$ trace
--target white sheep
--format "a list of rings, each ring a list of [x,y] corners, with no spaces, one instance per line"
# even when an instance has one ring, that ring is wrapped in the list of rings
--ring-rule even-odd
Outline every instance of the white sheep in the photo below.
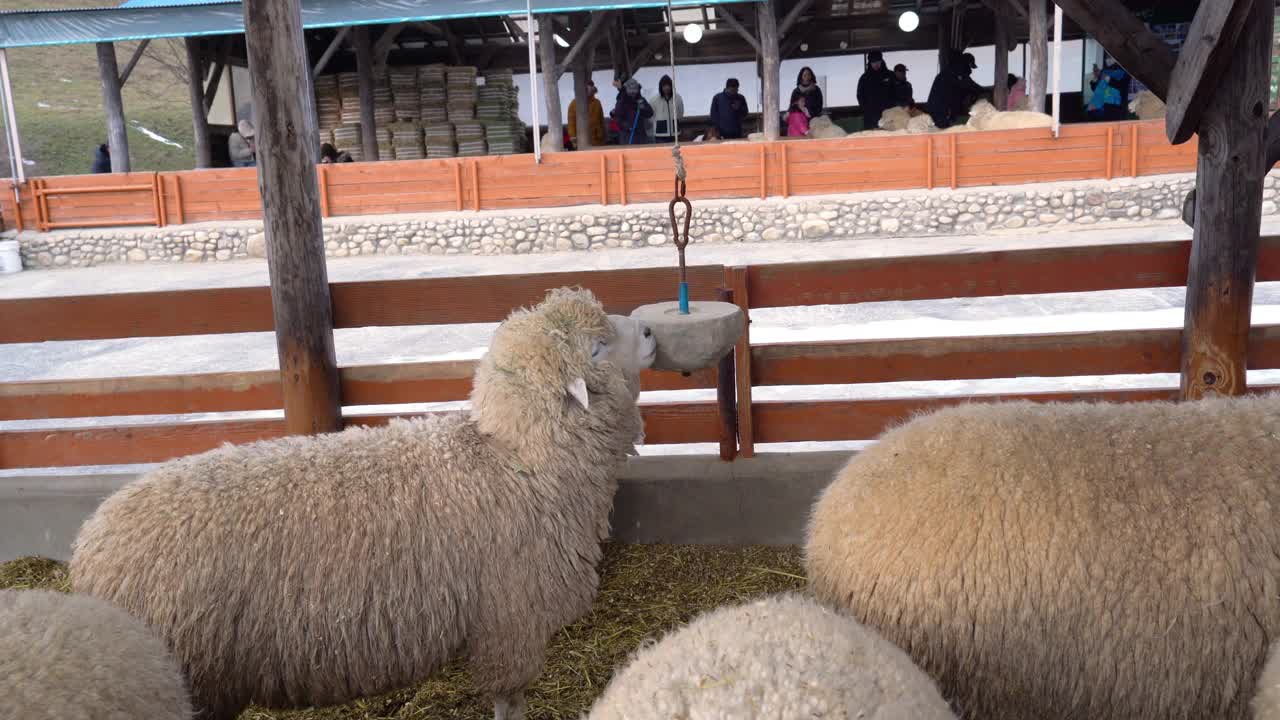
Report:
[[[807,533],[805,561],[812,588],[821,600],[848,611],[909,653],[937,683],[962,716],[998,720],[1062,717],[1114,720],[1143,718],[1244,720],[1269,640],[1280,634],[1280,395],[1263,397],[1121,404],[1011,402],[954,406],[913,420],[885,433],[879,442],[852,458],[816,502]]]
[[[905,128],[906,132],[910,134],[921,134],[925,133],[936,132],[938,129],[932,117],[928,114],[921,114],[910,117]]]
[[[1164,119],[1166,114],[1166,105],[1162,100],[1149,90],[1143,90],[1136,94],[1129,104],[1129,110],[1141,120],[1153,120]]]
[[[878,129],[889,131],[906,130],[912,117],[911,113],[904,107],[892,107],[883,111],[878,125]],[[868,131],[874,128],[867,128]]]
[[[898,648],[851,619],[796,594],[785,594],[709,611],[652,645],[642,647],[616,675],[591,710],[588,720],[705,720],[835,718],[875,720],[942,720],[954,717],[932,681]]]
[[[968,125],[976,131],[997,130],[1005,130],[1029,128],[1052,127],[1053,123],[1053,117],[1044,113],[1021,111],[999,111],[989,102],[985,100],[979,100],[970,108]]]
[[[829,116],[821,115],[811,120],[809,136],[815,138],[837,138],[844,137],[849,134],[842,128],[832,122]]]
[[[0,590],[0,716],[17,720],[141,720],[187,720],[192,717],[191,702],[179,667],[160,639],[141,622],[120,609],[94,598],[42,590]]]
[[[411,685],[426,678],[452,658],[465,652],[478,687],[493,696],[497,720],[524,717],[524,688],[541,673],[547,639],[588,611],[598,585],[597,570],[619,472],[641,431],[638,373],[655,354],[652,338],[624,345],[636,357],[613,357],[619,330],[589,292],[560,289],[533,310],[518,310],[500,325],[476,371],[470,411],[390,423],[386,426],[224,447],[167,463],[110,496],[84,524],[73,546],[70,573],[74,590],[110,600],[146,621],[171,645],[190,681],[195,705],[211,720],[231,720],[250,703],[279,708],[335,704]]]

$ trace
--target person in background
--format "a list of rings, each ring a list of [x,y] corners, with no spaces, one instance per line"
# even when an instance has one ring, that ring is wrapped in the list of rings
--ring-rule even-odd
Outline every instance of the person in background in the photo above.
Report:
[[[653,109],[653,113],[649,121],[651,135],[655,143],[674,143],[677,122],[683,119],[684,113],[683,102],[681,96],[674,92],[672,79],[668,75],[663,75],[659,82],[659,93],[649,100],[649,104]]]
[[[1022,105],[1027,97],[1025,80],[1012,74],[1009,74],[1007,80],[1009,90],[1007,100],[1007,105],[1006,110],[1011,111],[1022,109]]]
[[[867,66],[857,85],[857,99],[863,114],[863,127],[868,130],[878,128],[883,111],[893,106],[894,98],[894,75],[885,67],[881,51],[872,51],[867,56]]]
[[[228,141],[228,149],[232,165],[236,167],[251,167],[256,165],[256,149],[254,145],[254,127],[248,120],[242,119],[237,126],[237,131],[230,135]]]
[[[960,66],[964,61],[960,52],[952,51],[948,56],[948,62],[942,68],[933,82],[927,100],[928,111],[936,126],[940,129],[949,128],[954,124],[958,114],[957,110],[963,103],[961,84]]]
[[[588,100],[588,118],[589,124],[588,131],[592,146],[602,146],[606,143],[604,118],[602,105],[597,97],[597,88],[592,80],[588,79],[586,85]],[[578,136],[577,127],[576,98],[569,103],[568,110],[568,133],[576,144]]]
[[[894,104],[897,107],[911,108],[914,104],[913,89],[912,85],[907,79],[908,68],[904,64],[898,63],[894,69],[894,83],[893,88]]]
[[[1091,119],[1105,121],[1119,121],[1127,118],[1128,93],[1131,81],[1128,73],[1109,56],[1104,58],[1104,68],[1099,69],[1095,63],[1092,70],[1093,76],[1090,85],[1093,92],[1088,103],[1088,111]]]
[[[966,52],[961,57],[960,69],[958,75],[959,90],[957,98],[960,103],[956,110],[957,115],[966,114],[971,105],[986,94],[984,89],[972,79],[972,71],[977,68],[975,56],[971,53]]]
[[[110,173],[112,170],[109,148],[107,144],[101,144],[96,148],[93,162],[91,168],[91,173]]]
[[[653,109],[641,94],[641,84],[633,77],[627,79],[622,85],[613,113],[619,127],[621,145],[645,144],[649,142],[647,119],[653,115]]]
[[[816,77],[810,67],[806,66],[801,69],[797,78],[797,89],[805,95],[805,104],[810,118],[815,117],[821,114],[824,106],[824,100],[822,91],[816,81]]]
[[[346,151],[340,152],[330,143],[323,143],[320,148],[319,155],[320,153],[319,163],[326,164],[353,162],[353,158]]]
[[[792,91],[787,117],[786,136],[791,137],[802,137],[808,135],[810,125],[809,121],[810,115],[806,108],[806,95],[799,87]]]
[[[739,93],[739,81],[735,78],[729,78],[726,82],[725,89],[713,97],[710,112],[710,122],[717,131],[720,138],[727,139],[739,139],[743,137],[743,123],[748,113],[746,98]]]

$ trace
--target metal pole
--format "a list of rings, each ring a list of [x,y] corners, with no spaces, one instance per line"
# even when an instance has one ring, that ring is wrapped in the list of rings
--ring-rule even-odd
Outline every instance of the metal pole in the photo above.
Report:
[[[535,38],[536,27],[532,10],[532,0],[527,0],[527,12],[526,16],[527,30],[527,42],[529,58],[529,74],[531,97],[531,114],[535,162],[541,164],[541,140],[538,107],[539,109],[539,101],[537,89],[538,79],[537,74]]]
[[[23,163],[19,132],[14,107],[13,96],[8,67],[6,50],[0,47],[0,98],[3,102],[5,112],[4,116],[7,140],[9,145],[13,176],[17,184],[25,183],[25,169]],[[15,185],[15,196],[18,191]]]
[[[1063,16],[1062,8],[1055,3],[1054,24],[1053,78],[1052,91],[1053,130],[1055,138],[1060,137],[1061,115],[1061,76],[1062,72]]]

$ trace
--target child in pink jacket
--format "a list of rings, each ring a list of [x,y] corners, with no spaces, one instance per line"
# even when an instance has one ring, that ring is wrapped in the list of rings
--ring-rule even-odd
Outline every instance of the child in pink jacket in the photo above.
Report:
[[[787,119],[787,136],[806,136],[809,131],[809,115],[805,105],[805,95],[797,88],[792,94]]]

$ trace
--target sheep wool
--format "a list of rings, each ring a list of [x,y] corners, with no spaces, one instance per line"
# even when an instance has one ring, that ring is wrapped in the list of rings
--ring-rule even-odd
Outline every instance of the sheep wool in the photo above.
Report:
[[[1151,120],[1164,119],[1166,114],[1166,104],[1149,90],[1143,90],[1136,94],[1129,104],[1129,110],[1141,120]]]
[[[829,116],[821,115],[812,119],[810,126],[810,137],[827,139],[845,137],[848,133],[842,128],[832,122]]]
[[[173,649],[192,686],[195,705],[211,720],[231,720],[249,703],[278,708],[334,704],[410,686],[465,651],[476,686],[495,697],[496,718],[523,717],[523,688],[540,674],[549,637],[590,610],[619,471],[642,429],[632,370],[608,358],[616,330],[590,291],[559,289],[533,310],[516,310],[499,326],[475,374],[470,410],[309,437],[297,436],[221,448],[166,463],[111,495],[84,524],[72,548],[72,588],[122,606],[157,630]]]
[[[921,134],[925,133],[936,132],[938,129],[931,116],[927,114],[920,114],[909,117],[905,129],[910,134]]]
[[[0,716],[17,720],[139,720],[189,720],[192,716],[191,702],[177,663],[159,638],[141,622],[120,609],[93,598],[41,590],[0,590]]]
[[[892,107],[883,111],[879,123],[879,129],[889,131],[904,130],[908,130],[908,124],[912,118],[910,113],[906,107]]]
[[[942,720],[954,717],[932,681],[900,650],[851,619],[798,594],[785,594],[709,611],[653,645],[641,648],[614,678],[590,711],[589,720],[738,720],[742,718],[884,720]]]
[[[1053,127],[1053,116],[1044,113],[1021,111],[999,111],[989,102],[985,100],[979,100],[971,107],[968,125],[977,131],[1023,129],[1028,128]]]
[[[852,458],[820,496],[809,520],[804,557],[812,588],[821,601],[847,610],[907,652],[934,679],[962,717],[1005,720],[1064,717],[1098,720],[1244,720],[1270,639],[1280,630],[1280,396],[1123,404],[1018,402],[960,405],[919,417],[885,433],[879,442]]]

